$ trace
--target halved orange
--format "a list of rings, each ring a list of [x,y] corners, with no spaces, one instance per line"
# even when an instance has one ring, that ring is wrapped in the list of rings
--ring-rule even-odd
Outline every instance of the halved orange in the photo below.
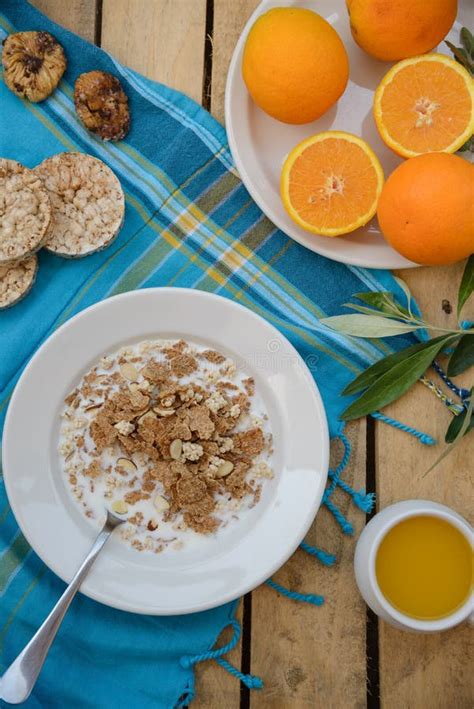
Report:
[[[299,143],[288,155],[282,169],[280,185],[282,201],[291,218],[305,230],[318,234],[332,237],[348,233],[365,224],[374,216],[384,179],[383,171],[378,158],[366,142],[353,134],[339,131],[327,131],[313,136]]]
[[[456,152],[474,133],[474,82],[468,71],[457,62],[441,54],[431,53],[403,60],[391,68],[382,80],[375,93],[374,100],[374,118],[381,136],[385,143],[398,154],[404,157],[411,157],[430,152]]]

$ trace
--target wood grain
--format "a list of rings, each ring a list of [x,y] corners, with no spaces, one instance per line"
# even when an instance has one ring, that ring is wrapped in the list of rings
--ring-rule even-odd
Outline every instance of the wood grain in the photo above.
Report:
[[[252,672],[265,678],[265,690],[251,693],[251,706],[257,709],[276,708],[307,709],[318,706],[339,709],[358,709],[366,706],[365,606],[356,589],[353,571],[354,538],[344,536],[330,513],[323,507],[306,540],[337,555],[337,564],[331,568],[324,567],[312,557],[299,550],[275,576],[275,580],[292,590],[321,594],[327,599],[321,608],[283,598],[269,587],[263,586],[252,593],[252,644],[251,648]],[[347,433],[352,445],[352,455],[345,479],[357,489],[365,486],[366,439],[365,420],[348,425]],[[354,526],[357,536],[365,522],[365,515],[355,508],[345,493],[336,493],[334,500]],[[332,445],[332,461],[337,464],[340,459],[342,446]]]
[[[31,0],[31,4],[36,7],[50,17],[55,22],[73,31],[89,41],[93,42],[95,37],[96,17],[96,0],[70,0],[66,2],[59,0]]]
[[[237,41],[248,19],[259,3],[259,0],[214,0],[214,30],[213,35],[211,112],[220,122],[224,123],[224,105],[225,89],[228,67]]]
[[[201,104],[203,73],[206,0],[104,0],[102,15],[102,46],[121,62],[151,78],[169,85],[185,93]]]
[[[206,5],[205,0],[105,0],[103,5],[102,26],[102,46],[125,64],[151,78],[179,89],[201,103],[203,75]],[[240,687],[238,681],[213,662],[206,662],[196,666],[196,698],[192,707],[225,707],[229,709],[238,709],[240,698]],[[240,670],[241,660],[241,643],[226,658]],[[225,631],[219,640],[218,645],[227,643],[231,636],[231,631]],[[237,617],[241,618],[241,607]]]
[[[377,424],[376,433],[378,505],[382,508],[400,499],[421,498],[434,500],[452,507],[467,518],[472,517],[472,490],[469,478],[474,457],[474,435],[470,435],[434,470],[424,478],[423,474],[442,452],[445,431],[452,416],[440,401],[422,385],[418,383],[405,397],[386,409],[387,413],[434,436],[441,444],[433,447],[424,446],[408,435],[383,424]],[[380,667],[382,708],[388,709],[429,707],[433,709],[443,709],[448,706],[463,709],[472,706],[473,686],[472,673],[468,671],[469,648],[471,631],[467,624],[445,633],[426,636],[401,632],[380,621]],[[457,291],[464,263],[449,267],[411,270],[400,274],[408,283],[426,318],[439,326],[455,326]],[[443,301],[449,301],[453,311],[450,315],[443,310]],[[458,380],[472,383],[472,370]],[[433,379],[441,382],[433,371]]]
[[[308,540],[336,553],[338,557],[337,566],[327,569],[300,550],[275,577],[279,582],[295,590],[319,593],[326,597],[326,604],[320,608],[282,598],[270,588],[263,586],[252,593],[251,671],[265,680],[265,690],[250,693],[251,706],[257,709],[268,707],[293,708],[323,706],[347,709],[366,706],[365,607],[356,589],[352,569],[354,539],[343,536],[331,515],[323,509],[315,525],[308,536]],[[227,69],[237,40],[248,18],[258,4],[258,0],[215,0],[212,70],[211,112],[219,120],[224,121],[224,100]],[[348,477],[358,489],[365,486],[366,436],[365,421],[351,424],[349,431],[353,449]],[[342,494],[336,500],[359,532],[364,523],[364,515],[350,505],[346,495]]]
[[[196,697],[192,705],[192,709],[239,709],[240,703],[240,682],[231,676],[213,660],[197,666],[195,679]],[[242,641],[234,649],[224,658],[240,670],[241,667]],[[226,629],[221,635],[217,643],[218,648],[231,640],[233,632],[231,629]],[[242,601],[235,617],[242,624]]]

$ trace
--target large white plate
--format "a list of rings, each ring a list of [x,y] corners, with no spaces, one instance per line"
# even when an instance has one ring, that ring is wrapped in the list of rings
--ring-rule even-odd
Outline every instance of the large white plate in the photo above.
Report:
[[[351,132],[367,140],[378,155],[386,176],[402,161],[381,141],[372,116],[372,106],[374,90],[391,65],[371,58],[360,49],[352,39],[345,0],[263,0],[248,21],[235,48],[228,72],[225,101],[225,120],[230,148],[237,168],[248,191],[267,217],[286,234],[309,249],[334,260],[368,268],[404,268],[418,266],[393,250],[383,238],[375,218],[367,225],[344,237],[333,238],[315,235],[305,231],[293,222],[283,207],[279,192],[279,183],[282,164],[287,154],[297,143],[313,134],[331,129]],[[336,105],[317,121],[300,126],[287,125],[268,116],[254,104],[243,82],[241,71],[243,49],[248,31],[258,16],[274,6],[307,7],[317,12],[335,27],[346,47],[350,63],[350,79],[344,94]],[[457,21],[448,36],[456,45],[459,41],[459,31],[463,24],[469,25],[468,5],[473,0],[461,0]],[[436,51],[450,54],[443,42]]]
[[[46,564],[63,579],[69,582],[97,532],[70,498],[63,481],[57,453],[59,414],[64,397],[101,355],[127,343],[155,337],[181,337],[227,352],[251,372],[268,410],[275,441],[275,479],[267,483],[260,503],[237,525],[217,536],[204,539],[199,552],[182,550],[157,556],[130,549],[119,539],[111,538],[81,589],[87,596],[120,609],[149,614],[182,614],[207,609],[239,597],[268,578],[292,554],[308,530],[322,501],[328,469],[328,432],[322,401],[310,372],[292,345],[274,328],[251,311],[222,297],[186,289],[156,288],[119,295],[88,308],[58,329],[43,345],[29,363],[15,388],[7,415],[3,441],[4,473],[8,497],[17,521],[29,543]]]

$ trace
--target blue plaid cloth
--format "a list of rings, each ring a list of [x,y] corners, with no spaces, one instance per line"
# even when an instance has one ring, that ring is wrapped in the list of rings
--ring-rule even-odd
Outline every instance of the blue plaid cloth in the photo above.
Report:
[[[121,65],[103,51],[58,26],[22,0],[3,0],[0,6],[0,39],[15,31],[38,29],[50,31],[65,48],[69,65],[57,90],[45,101],[36,105],[16,97],[0,80],[0,155],[33,166],[47,157],[62,151],[84,151],[105,161],[119,177],[126,195],[126,219],[119,237],[106,251],[78,260],[65,260],[43,251],[39,255],[39,273],[34,288],[24,301],[0,314],[0,425],[19,374],[40,344],[66,319],[97,301],[128,290],[165,285],[199,288],[239,301],[273,323],[294,344],[310,367],[324,398],[332,437],[343,431],[338,416],[348,402],[340,397],[341,390],[362,368],[390,350],[385,342],[356,340],[329,331],[319,324],[320,317],[336,314],[353,293],[365,290],[399,290],[390,273],[345,266],[309,252],[276,229],[262,214],[241,183],[233,165],[224,130],[204,109],[182,94],[146,79]],[[181,656],[205,652],[213,646],[222,628],[233,618],[236,603],[186,617],[142,617],[107,608],[79,594],[69,612],[27,706],[52,708],[171,707],[192,697],[193,669],[179,665]],[[64,588],[64,584],[48,570],[29,547],[15,522],[0,482],[0,671],[4,670],[35,631]],[[73,85],[80,73],[98,68],[118,75],[129,98],[132,120],[126,140],[114,144],[102,142],[82,127],[74,112]]]

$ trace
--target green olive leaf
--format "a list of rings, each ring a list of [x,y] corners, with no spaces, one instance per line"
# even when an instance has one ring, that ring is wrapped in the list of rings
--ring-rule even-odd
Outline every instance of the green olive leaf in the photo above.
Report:
[[[462,373],[474,365],[474,334],[467,334],[462,336],[456,345],[448,363],[447,370],[448,376],[453,377]]]
[[[459,148],[457,152],[463,152],[470,151],[474,152],[474,138],[471,137],[470,139]]]
[[[397,307],[392,294],[393,293],[381,291],[371,291],[367,292],[356,293],[353,297],[358,299],[373,307],[385,312],[397,312]]]
[[[371,383],[365,392],[343,412],[341,417],[344,421],[361,417],[379,409],[397,399],[409,389],[425,372],[438,354],[452,338],[448,336],[434,339],[430,341],[407,357],[404,350],[405,356],[376,377],[371,379]],[[370,373],[370,368],[364,374]]]
[[[347,335],[366,338],[376,338],[392,336],[412,332],[423,327],[418,325],[413,325],[400,322],[384,317],[377,315],[355,314],[337,316],[321,319],[320,322],[332,329]]]
[[[458,297],[457,314],[459,318],[462,309],[474,291],[474,253],[467,260],[461,281],[459,289]]]
[[[373,316],[379,314],[380,311],[374,310],[374,308],[371,308],[367,307],[357,304],[347,303],[343,303],[344,307],[354,310],[361,313],[367,314]]]
[[[458,416],[454,416],[449,426],[445,436],[445,442],[449,444],[453,443],[458,437],[460,432],[463,427],[467,417],[468,413],[468,409],[464,409]],[[468,422],[463,435],[465,435],[474,428],[474,417],[471,411],[470,419]]]
[[[460,34],[460,38],[465,50],[470,57],[474,60],[474,36],[467,27],[462,27]]]
[[[380,311],[376,310],[356,304],[349,303],[345,303],[344,307],[357,311],[357,312],[366,314],[372,316],[380,314]],[[400,320],[402,317],[399,312],[389,313],[391,312],[384,312],[382,316],[386,318]]]
[[[412,299],[412,295],[409,289],[407,284],[403,280],[398,277],[394,276],[395,280],[401,289],[404,293],[407,299],[407,310],[399,306],[402,311],[405,310],[411,316],[413,316],[411,305]]]
[[[389,355],[379,360],[359,375],[346,387],[342,393],[344,395],[352,395],[369,387],[385,373],[397,364],[407,359],[411,356],[421,351],[439,344],[439,348],[434,357],[446,346],[450,344],[460,336],[448,335],[444,335],[424,342],[417,343]]]
[[[472,74],[474,74],[474,37],[468,28],[463,27],[460,32],[460,40],[463,46],[461,47],[457,47],[452,43],[446,40],[445,42],[453,54],[456,60],[461,64]]]
[[[469,71],[471,71],[470,64],[470,60],[469,56],[465,50],[465,49],[457,47],[449,41],[445,39],[445,43],[449,48],[453,54],[456,60]]]
[[[357,293],[353,296],[384,313],[384,315],[391,317],[397,317],[401,319],[411,317],[411,313],[405,308],[403,306],[396,302],[392,293],[384,291],[377,292]]]
[[[453,436],[452,442],[448,445],[438,459],[430,467],[424,474],[423,478],[436,467],[455,447],[459,443],[463,437],[473,426],[473,389],[471,389],[470,400],[469,405],[464,414],[460,414],[455,420],[463,416],[461,424]],[[447,437],[453,423],[452,421],[446,435]]]

